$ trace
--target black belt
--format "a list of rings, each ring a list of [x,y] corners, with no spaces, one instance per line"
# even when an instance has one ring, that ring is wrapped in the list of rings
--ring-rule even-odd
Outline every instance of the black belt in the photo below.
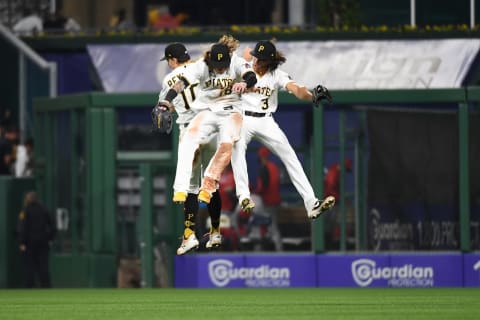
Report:
[[[257,117],[263,117],[268,116],[271,114],[269,113],[260,113],[248,111],[245,111],[244,114],[248,116]]]

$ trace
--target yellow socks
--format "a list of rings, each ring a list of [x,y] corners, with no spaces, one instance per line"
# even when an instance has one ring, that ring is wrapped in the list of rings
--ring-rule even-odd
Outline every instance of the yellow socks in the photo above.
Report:
[[[194,233],[194,231],[193,230],[189,228],[185,228],[184,230],[184,234],[183,235],[184,239],[187,239],[190,235]]]

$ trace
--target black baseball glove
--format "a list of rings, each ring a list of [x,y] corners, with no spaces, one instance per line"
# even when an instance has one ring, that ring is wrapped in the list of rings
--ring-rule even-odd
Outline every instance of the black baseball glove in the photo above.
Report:
[[[172,114],[169,110],[169,103],[166,101],[160,101],[153,109],[151,113],[153,128],[152,126],[154,132],[170,134],[172,130],[173,126],[173,119]]]
[[[321,85],[318,85],[313,89],[312,94],[312,101],[313,103],[317,108],[320,104],[321,100],[325,99],[330,103],[332,103],[332,98],[327,88]]]

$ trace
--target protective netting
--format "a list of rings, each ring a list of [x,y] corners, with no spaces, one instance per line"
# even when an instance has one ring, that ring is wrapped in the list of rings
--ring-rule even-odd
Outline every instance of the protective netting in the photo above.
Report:
[[[459,151],[458,116],[454,113],[371,111],[368,114],[368,136],[370,147],[368,169],[368,247],[374,250],[450,250],[459,249],[460,241],[459,218]],[[470,119],[470,167],[471,241],[473,249],[478,249],[480,245],[480,169],[480,124],[480,117],[472,115]]]

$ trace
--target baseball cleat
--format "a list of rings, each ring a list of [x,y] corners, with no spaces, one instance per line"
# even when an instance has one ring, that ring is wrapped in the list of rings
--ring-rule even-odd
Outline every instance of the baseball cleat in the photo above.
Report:
[[[173,201],[175,203],[183,203],[185,202],[187,197],[187,193],[183,192],[174,192]]]
[[[206,247],[207,249],[218,248],[222,243],[222,238],[221,234],[217,231],[212,231],[210,234],[210,236],[208,242],[206,243]]]
[[[240,205],[242,210],[247,213],[251,212],[254,207],[255,207],[255,203],[250,199],[248,198],[246,198],[242,200]]]
[[[204,203],[209,204],[212,196],[210,193],[204,190],[200,190],[199,194],[198,195],[198,199],[199,201]]]
[[[333,196],[329,196],[322,200],[316,200],[313,207],[311,211],[308,212],[308,216],[310,219],[314,219],[318,218],[321,214],[332,208],[335,204],[335,199]]]
[[[177,255],[183,255],[189,252],[194,249],[198,249],[199,245],[199,242],[196,237],[194,233],[192,233],[189,237],[185,239],[182,235],[182,242],[180,246],[177,250]]]

